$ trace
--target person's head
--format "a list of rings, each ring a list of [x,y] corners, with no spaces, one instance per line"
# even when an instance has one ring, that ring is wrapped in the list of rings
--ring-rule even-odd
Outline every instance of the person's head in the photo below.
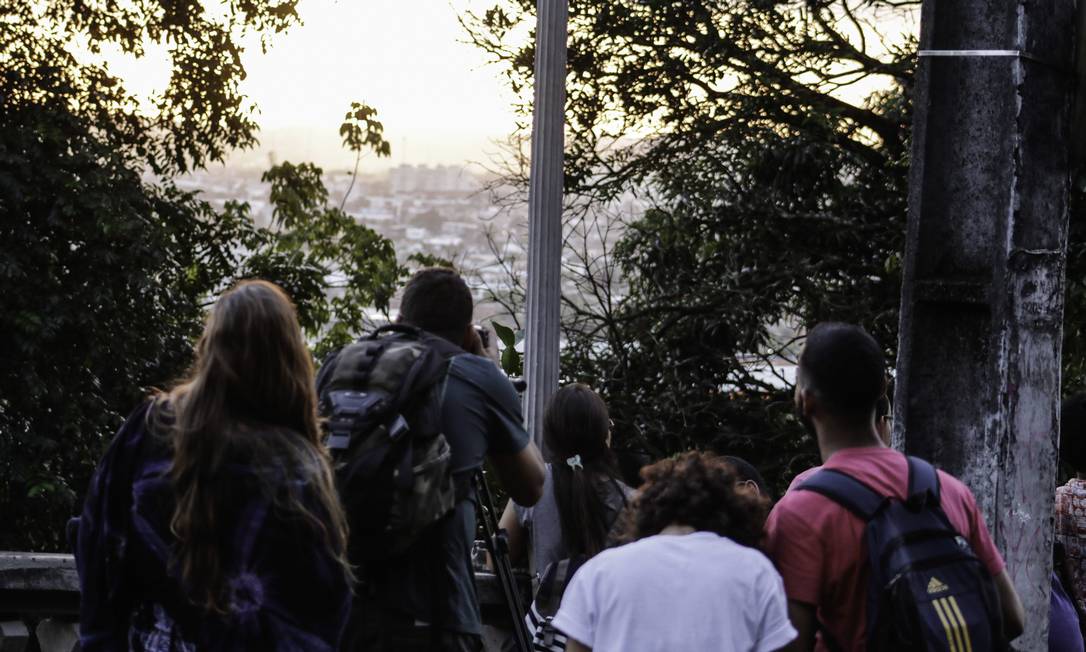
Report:
[[[610,432],[610,419],[607,405],[599,395],[586,385],[575,383],[559,389],[550,399],[544,416],[543,429],[545,447],[557,461],[579,454],[584,461],[591,462],[609,456]]]
[[[450,268],[432,267],[417,271],[406,284],[399,310],[399,320],[443,338],[457,345],[462,345],[470,339],[472,334],[473,300],[470,289],[458,273]]]
[[[185,430],[205,430],[216,432],[239,423],[287,428],[300,434],[316,446],[320,440],[312,359],[303,337],[293,305],[284,292],[274,284],[258,280],[242,282],[221,296],[212,310],[196,348],[195,362],[190,377],[174,391],[180,420]]]
[[[768,485],[758,470],[751,464],[742,458],[728,455],[721,458],[732,466],[735,476],[737,488],[740,492],[744,492],[752,496],[762,496],[773,499]]]
[[[820,423],[824,428],[832,428],[837,434],[851,432],[869,432],[874,423],[876,405],[880,397],[885,396],[887,384],[885,355],[878,343],[861,327],[840,323],[821,323],[809,332],[798,365],[795,400],[800,416],[818,431]]]
[[[893,426],[893,418],[891,401],[887,395],[882,395],[876,403],[875,418],[876,427],[879,437],[886,446],[890,446]]]
[[[1060,417],[1060,459],[1072,471],[1076,473],[1086,473],[1086,392],[1081,392],[1063,400]]]
[[[661,461],[642,469],[644,482],[634,502],[633,537],[638,539],[658,534],[670,525],[688,526],[698,531],[713,532],[747,546],[758,546],[762,540],[765,520],[769,506],[769,499],[738,490],[735,467],[723,458],[700,452],[688,452],[677,457]]]
[[[618,474],[614,457],[609,447],[610,433],[610,420],[606,403],[586,385],[572,384],[558,390],[551,399],[545,412],[543,426],[545,449],[552,462],[551,472],[562,531],[563,541],[570,555],[593,555],[603,549],[615,514],[602,497],[615,489],[615,479]]]
[[[329,465],[320,442],[312,359],[304,341],[292,302],[279,287],[264,281],[244,281],[220,297],[210,315],[196,347],[196,359],[188,379],[157,398],[151,420],[154,431],[167,435],[173,450],[171,474],[176,501],[171,527],[179,542],[176,560],[183,582],[195,603],[213,611],[227,611],[231,605],[222,560],[229,552],[223,550],[214,526],[235,479],[225,468],[227,463],[242,460],[256,467],[261,483],[284,474],[259,472],[270,467],[302,478],[316,497],[316,507],[304,507],[291,481],[261,488],[281,497],[282,508],[308,522],[349,574],[345,556],[346,524],[335,492]]]

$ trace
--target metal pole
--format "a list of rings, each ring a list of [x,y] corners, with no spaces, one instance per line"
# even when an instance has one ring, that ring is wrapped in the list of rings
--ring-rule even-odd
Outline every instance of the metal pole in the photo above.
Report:
[[[547,402],[558,385],[561,282],[564,125],[568,0],[538,0],[535,63],[535,85],[529,199],[529,233],[527,310],[525,352],[526,416],[529,432],[542,451],[542,418]]]
[[[1056,472],[1065,255],[1069,194],[1069,119],[1075,0],[1050,0],[1044,3],[924,0],[915,93],[912,162],[897,376],[895,444],[961,478],[973,491],[1027,611],[1027,630],[1014,644],[1021,650],[1046,650],[1052,547],[1053,505]]]

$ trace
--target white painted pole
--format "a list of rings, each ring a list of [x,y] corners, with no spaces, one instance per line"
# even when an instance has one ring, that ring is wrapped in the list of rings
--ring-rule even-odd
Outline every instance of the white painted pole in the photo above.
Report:
[[[565,84],[568,17],[568,0],[537,0],[537,17],[534,103],[529,196],[529,234],[527,308],[525,353],[526,405],[526,421],[533,439],[542,450],[542,419],[548,400],[557,388],[559,371],[562,232]]]

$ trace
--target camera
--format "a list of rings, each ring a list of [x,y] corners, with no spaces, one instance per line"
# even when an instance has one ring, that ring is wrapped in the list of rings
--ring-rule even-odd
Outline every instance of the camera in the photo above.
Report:
[[[483,350],[489,350],[491,342],[491,334],[490,330],[483,326],[476,323],[473,327],[478,335],[482,344]]]

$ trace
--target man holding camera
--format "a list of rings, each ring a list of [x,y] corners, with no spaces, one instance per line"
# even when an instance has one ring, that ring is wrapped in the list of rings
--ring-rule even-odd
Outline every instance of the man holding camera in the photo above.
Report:
[[[532,505],[541,497],[544,475],[542,457],[524,428],[519,395],[489,354],[473,321],[473,298],[464,280],[452,269],[430,268],[415,273],[405,288],[397,323],[423,330],[414,337],[448,360],[439,387],[440,431],[448,442],[448,466],[456,491],[451,510],[431,525],[407,551],[391,559],[362,565],[352,618],[342,648],[346,650],[408,651],[412,650],[473,651],[482,649],[480,610],[476,594],[471,553],[476,530],[476,506],[470,479],[488,458],[506,493],[519,504]],[[318,390],[328,383],[325,367],[334,366],[334,357],[327,361],[318,380]],[[329,412],[322,399],[322,411]]]

